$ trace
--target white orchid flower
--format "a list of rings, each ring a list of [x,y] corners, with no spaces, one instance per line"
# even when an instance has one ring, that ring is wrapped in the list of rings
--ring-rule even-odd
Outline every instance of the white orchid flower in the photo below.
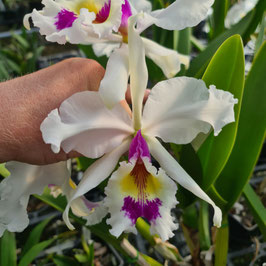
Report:
[[[137,16],[137,20],[138,32],[140,33],[148,27],[153,24],[168,30],[179,30],[196,25],[207,16],[208,10],[213,3],[213,0],[177,0],[166,8],[152,11],[151,4],[148,0],[42,0],[44,7],[41,11],[34,10],[24,18],[24,24],[26,28],[30,29],[29,20],[31,16],[34,25],[40,28],[40,33],[46,36],[47,41],[56,42],[63,44],[67,42],[78,44],[94,44],[93,48],[97,56],[105,54],[111,56],[108,63],[106,74],[103,84],[112,84],[112,91],[116,90],[124,82],[124,87],[126,90],[125,78],[121,80],[120,77],[124,75],[117,74],[117,79],[110,80],[110,76],[113,76],[113,71],[109,72],[113,66],[118,67],[123,72],[128,72],[128,49],[127,45],[128,37],[128,19],[133,16]],[[173,50],[164,47],[148,39],[143,38],[146,55],[160,67],[167,78],[175,76],[180,70],[181,62],[188,67],[189,61],[189,57],[180,54]],[[103,100],[108,107],[112,107],[117,103],[116,99],[106,99],[103,92]]]
[[[59,152],[61,147],[65,152],[75,150],[90,158],[100,158],[86,170],[81,181],[69,199],[63,217],[69,228],[74,229],[68,218],[69,209],[75,200],[97,186],[104,180],[111,175],[111,177],[105,190],[106,197],[104,203],[112,217],[106,221],[112,226],[111,233],[117,237],[124,231],[136,233],[135,222],[140,217],[144,217],[151,223],[151,233],[158,233],[164,241],[173,235],[173,230],[177,228],[169,211],[177,204],[175,196],[176,190],[176,182],[213,206],[214,210],[214,225],[220,226],[222,217],[221,211],[215,204],[160,143],[158,138],[165,142],[180,144],[186,144],[192,141],[200,132],[207,133],[213,128],[215,136],[220,132],[223,126],[234,121],[234,106],[237,102],[231,93],[216,89],[213,85],[208,89],[203,81],[185,77],[173,78],[159,83],[152,89],[144,108],[142,108],[143,98],[148,79],[148,75],[145,60],[145,48],[141,38],[133,27],[129,34],[129,65],[132,105],[133,113],[130,112],[119,103],[112,109],[107,109],[98,92],[85,91],[75,94],[63,102],[60,108],[52,111],[40,126],[45,143],[50,144],[53,152]],[[129,162],[121,162],[119,168],[113,172],[121,156],[129,150]],[[158,170],[152,165],[150,154],[158,161],[162,168]]]
[[[225,26],[226,28],[230,28],[231,27],[242,19],[248,12],[254,8],[258,1],[259,0],[241,0],[234,4],[229,10],[225,19]]]
[[[0,185],[0,238],[6,230],[13,232],[21,232],[28,226],[29,222],[27,211],[27,207],[30,195],[35,194],[41,195],[45,187],[47,186],[54,190],[50,193],[56,192],[56,197],[61,193],[65,195],[68,199],[72,198],[72,195],[77,187],[70,178],[70,174],[67,167],[66,162],[62,162],[43,166],[39,166],[16,162],[10,162],[5,165],[11,173],[11,175],[3,180]],[[100,202],[90,202],[83,196],[76,199],[71,206],[73,213],[79,216],[85,216],[87,226],[88,225],[95,224],[107,214],[107,208]]]

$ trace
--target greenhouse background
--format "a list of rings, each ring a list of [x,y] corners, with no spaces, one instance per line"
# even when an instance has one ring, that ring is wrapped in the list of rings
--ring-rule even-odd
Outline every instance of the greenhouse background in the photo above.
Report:
[[[266,110],[265,106],[266,92],[266,46],[265,42],[266,0],[215,0],[204,19],[195,26],[179,30],[169,30],[153,25],[144,30],[140,35],[180,54],[181,68],[172,78],[184,76],[203,80],[208,88],[213,84],[219,89],[230,92],[238,101],[234,108],[236,121],[224,127],[221,133],[217,136],[211,131],[206,134],[201,133],[191,142],[183,145],[170,142],[161,144],[169,153],[196,182],[221,210],[223,215],[221,227],[214,227],[213,222],[214,212],[210,205],[179,185],[176,194],[177,205],[171,209],[172,218],[179,226],[168,240],[164,241],[159,234],[152,233],[151,224],[145,217],[139,217],[135,225],[137,234],[125,230],[118,238],[110,233],[109,214],[98,224],[86,225],[87,220],[77,215],[73,209],[69,213],[69,218],[75,229],[70,231],[61,217],[69,199],[59,186],[50,184],[44,188],[43,193],[31,195],[27,207],[29,225],[21,230],[14,230],[6,225],[7,207],[4,206],[6,191],[0,185],[0,232],[4,233],[0,240],[0,266],[53,265],[65,266],[84,265],[208,265],[223,266],[266,265],[266,155],[265,138]],[[0,0],[0,105],[4,106],[5,99],[1,93],[1,85],[17,77],[48,68],[64,60],[72,58],[88,58],[97,61],[106,69],[111,54],[97,56],[92,45],[81,43],[75,44],[67,39],[65,44],[48,41],[45,34],[41,36],[39,28],[34,26],[34,17],[30,19],[31,29],[26,29],[23,25],[24,16],[34,9],[40,10],[44,7],[40,0],[25,1],[17,0]],[[68,170],[71,174],[70,185],[76,188],[83,178],[84,172],[100,159],[81,156],[67,160]],[[148,72],[148,89],[168,78],[160,64],[146,53],[146,61]],[[22,178],[27,172],[13,162],[0,161],[0,181],[5,180],[14,173]],[[88,200],[96,203],[104,200],[110,176],[83,196]],[[150,0],[153,10],[170,7],[172,3],[187,1],[161,0]],[[43,175],[38,165],[34,166],[31,177]],[[160,164],[152,153],[151,162],[158,171]],[[72,0],[50,0],[42,2],[67,2]],[[124,154],[120,161],[130,161],[130,157]],[[95,0],[86,0],[89,4]],[[133,103],[128,100],[130,108]],[[132,82],[133,78],[126,79]]]

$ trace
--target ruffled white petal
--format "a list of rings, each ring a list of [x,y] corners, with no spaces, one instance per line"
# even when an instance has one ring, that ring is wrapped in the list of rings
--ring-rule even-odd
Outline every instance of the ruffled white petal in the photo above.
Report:
[[[215,226],[220,227],[222,219],[222,213],[219,207],[217,207],[213,201],[209,197],[199,186],[185,171],[178,163],[160,143],[157,139],[152,137],[145,138],[148,143],[152,156],[158,161],[160,165],[166,172],[169,176],[179,184],[194,194],[198,197],[212,205],[214,212],[213,222]]]
[[[146,88],[148,80],[148,75],[147,68],[145,60],[145,51],[144,47],[143,42],[140,36],[136,31],[135,26],[136,20],[138,16],[133,16],[129,18],[129,33],[128,37],[129,43],[128,42],[129,50],[129,61],[130,81],[131,97],[132,101],[133,113],[133,121],[135,130],[139,130],[141,127],[142,107],[144,95]]]
[[[120,42],[116,43],[106,42],[102,43],[96,43],[92,45],[93,50],[96,56],[99,57],[106,55],[108,58],[111,55],[114,50],[120,47]],[[122,43],[122,40],[121,41]]]
[[[155,64],[157,64],[162,70],[164,74],[167,78],[171,78],[173,77],[180,71],[180,67],[181,63],[183,63],[187,66],[189,63],[189,57],[187,56],[178,54],[177,52],[171,49],[166,48],[158,44],[157,43],[145,38],[142,38],[145,49],[146,56],[153,60]]]
[[[213,5],[214,0],[176,0],[170,5],[166,8],[158,10],[153,11],[149,14],[147,14],[143,17],[140,17],[138,21],[138,28],[141,32],[152,24],[154,24],[162,28],[170,30],[181,30],[188,27],[193,27],[206,18],[209,8]]]
[[[131,119],[123,107],[119,104],[110,110],[105,107],[98,93],[98,92],[85,91],[85,92],[76,93],[62,103],[58,112],[58,109],[53,110],[41,124],[41,130],[45,143],[50,144],[54,152],[60,152],[60,145],[66,153],[75,150],[88,157],[93,158],[97,158],[121,144],[123,140],[133,132],[132,123]]]
[[[110,12],[108,18],[102,23],[96,23],[92,24],[93,29],[96,34],[98,34],[99,38],[105,37],[111,34],[113,30],[114,31],[117,32],[121,23],[122,9],[123,0],[116,0],[111,2]]]
[[[129,0],[132,9],[135,10],[134,14],[138,12],[142,12],[141,11],[149,13],[151,12],[152,8],[151,2],[147,0]]]
[[[177,188],[175,183],[169,178],[162,169],[157,170],[149,161],[149,158],[145,157],[144,161],[146,169],[150,174],[147,179],[145,188],[140,188],[135,185],[133,178],[130,174],[134,167],[136,162],[132,161],[128,163],[124,162],[120,163],[120,166],[117,171],[113,173],[105,190],[106,197],[104,201],[105,206],[109,209],[111,216],[106,222],[112,226],[110,233],[117,237],[118,237],[124,232],[131,232],[136,233],[135,223],[134,218],[137,218],[138,214],[136,209],[132,208],[128,210],[123,210],[123,206],[126,204],[125,199],[129,197],[137,202],[141,197],[141,193],[145,193],[148,202],[143,203],[148,205],[155,199],[160,200],[161,204],[158,211],[158,216],[150,221],[151,227],[151,233],[160,235],[163,241],[165,241],[174,235],[173,232],[178,227],[170,213],[172,208],[176,206],[177,202],[175,196]],[[150,209],[148,212],[144,210],[144,215],[148,215],[156,210]],[[130,218],[127,212],[132,211]],[[126,188],[124,186],[126,182]]]
[[[61,186],[69,177],[70,174],[67,169],[66,162],[62,162],[44,166],[38,166],[15,162],[10,162],[6,165],[11,174],[11,175],[2,181],[0,185],[0,233],[6,230],[13,232],[21,232],[28,226],[29,221],[26,209],[30,195],[35,194],[42,194],[44,187],[50,184]]]
[[[99,93],[104,103],[108,108],[112,108],[118,103],[125,98],[125,94],[128,86],[129,68],[128,53],[128,44],[123,44],[121,48],[116,49],[111,55],[107,63],[105,75],[100,84]]]
[[[234,106],[237,102],[231,93],[217,89],[212,85],[208,91],[204,82],[193,78],[183,77],[180,77],[160,82],[152,89],[144,108],[142,121],[143,127],[142,132],[147,135],[160,137],[165,142],[172,142],[178,144],[186,144],[190,142],[201,132],[208,133],[212,126],[214,129],[214,135],[218,135],[223,126],[234,121]]]
[[[110,175],[117,164],[120,158],[128,149],[130,144],[130,140],[125,140],[120,146],[116,148],[112,151],[106,154],[92,165],[86,170],[81,181],[74,192],[69,199],[69,200],[63,215],[63,218],[70,230],[74,229],[73,225],[70,223],[68,215],[69,209],[72,204],[74,200],[80,197],[89,191],[97,186]]]
[[[81,8],[78,15],[75,13],[77,12],[76,7],[80,1],[67,1],[59,0],[55,1],[51,0],[43,0],[42,3],[45,7],[38,12],[35,8],[32,13],[26,15],[23,20],[24,26],[28,29],[30,28],[29,19],[31,16],[34,26],[40,28],[40,34],[45,35],[47,40],[51,42],[56,42],[60,44],[64,44],[68,42],[75,44],[89,44],[114,40],[118,41],[122,38],[113,37],[112,30],[117,31],[121,22],[121,12],[122,0],[115,1],[111,1],[111,6],[110,13],[107,20],[102,23],[93,23],[97,15],[85,8]],[[56,17],[59,12],[64,9],[74,12],[77,16],[77,19],[73,22],[72,26],[61,29],[57,29],[56,24],[57,19]]]

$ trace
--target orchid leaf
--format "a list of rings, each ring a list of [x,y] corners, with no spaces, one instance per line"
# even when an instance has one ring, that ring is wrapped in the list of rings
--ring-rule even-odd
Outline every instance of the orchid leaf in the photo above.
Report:
[[[218,192],[228,203],[224,211],[228,211],[240,195],[243,189],[251,176],[261,150],[265,138],[266,112],[266,107],[265,103],[266,93],[265,72],[266,62],[266,43],[265,41],[254,60],[252,67],[248,75],[246,80],[242,104],[239,121],[239,126],[235,143],[231,154],[227,163],[216,182],[215,186]],[[226,141],[223,146],[223,150],[226,145]]]
[[[244,186],[243,194],[256,222],[258,225],[265,241],[266,241],[266,209],[263,205],[261,201],[253,189],[249,184],[246,184],[245,188]]]
[[[225,41],[218,50],[212,59],[203,77],[203,79],[208,87],[213,84],[219,89],[228,91],[234,95],[234,97],[238,99],[238,104],[234,106],[236,122],[227,125],[218,136],[214,137],[213,133],[210,134],[206,140],[201,146],[198,151],[198,155],[202,166],[203,177],[202,188],[207,189],[213,184],[219,175],[226,163],[233,148],[236,136],[238,124],[239,115],[241,104],[244,85],[244,57],[243,46],[241,38],[239,35],[234,35]]]
[[[19,263],[18,266],[27,266],[37,257],[39,253],[50,245],[56,239],[50,239],[38,243],[31,248],[26,253],[22,258]]]
[[[7,231],[6,230],[1,239],[0,240],[0,265],[4,265],[13,266],[17,265],[16,260],[17,257],[16,252],[16,243],[15,234]]]
[[[224,21],[226,16],[229,4],[229,1],[227,0],[215,0],[213,7],[213,12],[212,21],[213,27],[212,38],[215,38],[222,33],[225,29],[224,25]]]
[[[191,28],[187,28],[183,30],[177,32],[177,51],[182,54],[189,55],[191,51],[191,43],[190,39],[191,33]]]
[[[241,35],[245,43],[248,39],[250,35],[254,32],[263,15],[263,13],[266,7],[266,0],[259,0],[255,8],[248,13],[241,21],[220,35],[212,41],[209,44],[203,52],[202,52],[191,62],[189,70],[187,71],[187,75],[192,77],[201,78],[211,59],[214,54],[220,45],[228,38],[233,35],[237,34]]]
[[[55,255],[52,259],[55,264],[55,265],[60,266],[76,266],[80,265],[76,260],[70,257],[69,257],[62,255]],[[90,265],[92,264],[87,264]]]
[[[21,255],[23,257],[26,252],[39,242],[41,235],[43,231],[46,226],[51,220],[54,217],[49,217],[37,225],[31,232],[23,248]]]

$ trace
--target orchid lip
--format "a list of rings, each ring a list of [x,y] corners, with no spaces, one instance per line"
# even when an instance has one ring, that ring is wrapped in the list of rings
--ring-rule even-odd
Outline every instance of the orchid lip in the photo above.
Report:
[[[146,141],[142,135],[141,132],[141,130],[138,130],[136,136],[132,139],[129,150],[129,154],[128,157],[129,161],[141,159],[145,157],[148,157],[150,162],[151,160],[151,158],[147,142]]]

